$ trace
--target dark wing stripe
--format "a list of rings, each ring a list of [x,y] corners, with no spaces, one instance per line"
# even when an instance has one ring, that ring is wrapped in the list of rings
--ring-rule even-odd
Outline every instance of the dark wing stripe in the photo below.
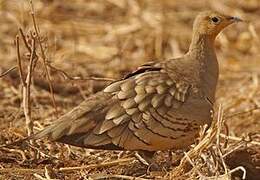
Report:
[[[165,125],[166,124],[164,124],[159,120],[155,117],[153,113],[151,113],[151,116],[165,128],[169,129],[176,132],[177,131],[183,132],[183,129],[170,127]],[[164,119],[162,116],[160,117],[163,119]],[[171,123],[171,124],[175,125],[172,123]]]
[[[145,67],[140,67],[142,68],[135,70],[137,71],[133,71],[133,72],[126,75],[123,79],[127,79],[136,75],[141,74],[145,72],[146,72],[150,71],[148,72],[155,71],[159,71],[163,68],[156,67],[149,66]]]
[[[179,118],[175,117],[172,116],[167,113],[162,115],[160,112],[155,109],[153,109],[158,115],[159,116],[161,117],[167,121],[172,124],[184,125],[188,125],[187,124],[188,119],[183,118]]]
[[[164,135],[159,132],[156,132],[152,129],[154,128],[149,127],[146,123],[144,123],[146,128],[148,129],[146,130],[148,130],[155,134],[164,138],[177,139],[177,138],[170,136]],[[153,120],[158,122],[161,124],[158,120],[157,120],[151,115],[151,118],[155,119]],[[172,131],[175,131],[172,129],[164,126],[164,128],[166,128]]]
[[[131,132],[132,132],[135,137],[145,144],[149,146],[150,144],[151,146],[151,144],[140,137],[136,134],[138,132],[136,132],[138,129],[138,127],[136,127],[134,122],[132,121],[131,121],[133,125],[133,127],[132,128],[137,128],[135,129],[131,129],[130,127],[128,127]]]
[[[171,115],[168,113],[164,114],[163,116],[169,120],[167,121],[171,121],[173,123],[183,125],[187,125],[185,124],[190,123],[194,120],[186,119],[188,118],[175,117]],[[158,113],[161,115],[163,114]]]

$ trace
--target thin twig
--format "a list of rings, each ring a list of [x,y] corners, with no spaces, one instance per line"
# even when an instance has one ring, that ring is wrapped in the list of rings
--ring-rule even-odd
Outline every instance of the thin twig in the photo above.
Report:
[[[228,155],[239,149],[244,146],[245,146],[245,142],[242,143],[242,140],[241,142],[237,143],[236,144],[233,148],[230,148],[230,150],[226,152],[225,153],[223,156],[223,158],[227,157]]]
[[[69,75],[69,74],[62,70],[53,66],[54,65],[48,64],[48,68],[49,67],[54,70],[62,74],[62,75],[65,80],[73,80],[71,81],[81,80],[83,81],[88,80],[103,81],[114,81],[116,80],[111,78],[91,77],[83,77],[85,78],[78,77],[73,77]]]
[[[217,118],[218,123],[217,121],[218,124],[216,139],[217,142],[216,143],[217,152],[219,155],[220,159],[225,171],[225,175],[226,174],[228,173],[228,169],[225,163],[221,149],[220,140],[220,135],[222,128],[224,120],[223,119],[223,111],[221,103],[219,106],[218,120]]]
[[[0,173],[44,173],[45,170],[43,169],[35,169],[19,168],[2,168],[4,169],[0,169]]]
[[[229,172],[231,174],[239,170],[241,170],[243,173],[242,180],[245,180],[246,178],[246,170],[243,166],[239,166],[233,169]]]
[[[19,31],[23,40],[24,43],[28,51],[31,53],[31,48],[26,40],[26,38],[24,34],[22,29],[20,28],[19,27]]]
[[[58,169],[58,171],[63,172],[78,170],[90,169],[97,168],[112,166],[117,165],[122,163],[126,163],[132,161],[136,160],[135,159],[133,156],[132,158],[120,159],[114,161],[108,162],[97,164],[93,164],[84,166],[76,167],[66,167]],[[43,169],[34,169],[16,168],[3,168],[5,169],[0,169],[0,173],[43,173],[46,171]]]
[[[41,52],[42,60],[43,60],[44,70],[47,76],[48,86],[49,84],[49,91],[50,89],[52,103],[55,109],[56,115],[58,118],[58,112],[56,103],[53,89],[51,77],[50,73],[47,66],[47,60],[42,44],[40,37],[40,35],[36,21],[32,0],[29,0],[29,2],[31,9],[31,15],[33,22],[34,29],[36,34],[36,38],[39,44]]]
[[[0,75],[0,79],[1,78],[5,76],[11,72],[12,71],[16,69],[18,67],[16,66],[13,67],[7,70]]]
[[[34,57],[35,51],[35,41],[32,37],[32,45],[30,57],[30,61],[29,62],[27,75],[26,80],[26,86],[23,86],[23,103],[24,111],[28,133],[29,136],[33,134],[33,123],[31,119],[31,97],[30,92],[31,84],[33,65],[33,63],[35,56]]]
[[[31,119],[31,114],[30,95],[31,78],[32,74],[32,67],[33,61],[35,57],[34,55],[35,53],[35,40],[33,39],[32,43],[32,47],[30,51],[31,52],[29,65],[28,66],[28,70],[26,80],[25,80],[22,66],[22,62],[20,52],[20,46],[19,37],[17,34],[16,39],[16,43],[17,57],[17,61],[19,73],[22,85],[23,103],[24,113],[26,121],[26,125],[28,133],[29,136],[33,134],[33,123]]]
[[[184,154],[187,160],[192,166],[198,174],[201,178],[203,176],[199,169],[197,167],[192,161],[186,152],[184,152]]]
[[[17,61],[19,73],[20,78],[23,88],[24,86],[25,88],[26,84],[23,72],[21,59],[20,52],[19,37],[17,34],[16,39],[16,44],[15,42],[16,46],[17,53],[16,51],[17,55]]]
[[[90,177],[94,180],[105,179],[110,178],[108,179],[113,179],[117,178],[115,179],[130,180],[149,180],[145,178],[135,177],[123,175],[118,175],[114,174],[110,175],[104,174],[106,175],[99,175],[95,177],[96,176],[92,176]]]
[[[92,164],[84,166],[74,167],[68,167],[60,168],[59,171],[62,172],[70,171],[79,170],[89,169],[98,168],[112,166],[123,163],[128,163],[126,162],[134,161],[135,159],[133,156],[132,158],[120,159],[113,161],[97,164]]]
[[[234,141],[240,141],[244,140],[244,138],[232,136],[226,136],[226,135],[221,133],[220,136],[221,137],[225,139],[233,140]],[[260,142],[256,141],[249,141],[251,142],[247,142],[247,144],[257,145],[260,146]]]
[[[35,175],[33,176],[40,180],[60,180],[58,179],[54,178],[56,179],[45,177],[47,178],[45,178],[40,175],[36,173],[32,174]]]
[[[149,166],[149,164],[141,155],[136,152],[135,155],[136,158],[143,164],[147,166]]]
[[[256,106],[252,108],[245,111],[238,112],[227,116],[224,116],[224,120],[232,118],[238,116],[249,113],[251,113],[256,110],[260,110],[260,107],[258,106]]]

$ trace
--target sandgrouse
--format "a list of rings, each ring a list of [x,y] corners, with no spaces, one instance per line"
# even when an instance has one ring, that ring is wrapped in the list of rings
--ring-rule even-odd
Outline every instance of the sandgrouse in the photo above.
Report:
[[[212,112],[219,71],[218,63],[214,48],[214,41],[219,32],[229,25],[235,22],[242,21],[238,18],[224,15],[215,12],[208,11],[199,13],[194,22],[192,41],[188,52],[182,57],[161,62],[152,62],[142,66],[122,79],[114,82],[109,85],[103,90],[89,97],[78,106],[63,116],[53,124],[34,135],[30,138],[36,139],[47,137],[51,140],[85,148],[115,150],[137,150],[151,152],[160,150],[179,149],[185,148],[194,142],[199,130],[200,126],[206,124],[210,125],[212,120]]]

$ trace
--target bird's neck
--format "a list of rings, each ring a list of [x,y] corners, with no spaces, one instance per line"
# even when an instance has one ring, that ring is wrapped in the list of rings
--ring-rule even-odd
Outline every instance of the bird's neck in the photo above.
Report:
[[[201,71],[199,72],[200,76],[201,84],[205,92],[212,102],[214,102],[215,96],[215,91],[217,84],[219,72],[219,68],[217,59],[214,46],[214,39],[216,38],[210,38],[205,35],[197,36],[199,35],[194,35],[189,50],[188,54],[194,58],[190,58],[198,62],[197,64],[201,67],[197,68]]]
[[[214,44],[214,39],[216,38],[212,38],[206,35],[198,35],[194,34],[192,40],[191,44],[189,48],[188,54],[192,56],[194,59],[195,60],[199,62],[203,65],[203,64],[211,66],[218,66],[218,64],[216,64],[217,59],[216,56]],[[211,67],[214,68],[216,67]]]
[[[214,53],[214,42],[215,38],[207,35],[201,34],[195,32],[193,35],[191,45],[190,43],[189,52],[192,53],[197,53],[199,52],[204,54],[205,53]]]

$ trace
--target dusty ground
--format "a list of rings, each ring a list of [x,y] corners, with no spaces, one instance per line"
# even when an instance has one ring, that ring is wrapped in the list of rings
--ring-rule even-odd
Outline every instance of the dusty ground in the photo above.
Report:
[[[238,16],[251,22],[251,26],[245,23],[234,25],[225,30],[217,39],[216,46],[221,71],[217,96],[216,111],[221,103],[224,112],[223,118],[228,126],[229,134],[234,140],[228,142],[229,151],[238,143],[242,144],[238,151],[233,152],[225,158],[226,164],[230,170],[243,165],[247,171],[247,179],[260,179],[260,155],[259,151],[260,113],[260,84],[259,80],[260,64],[260,20],[260,2],[256,0],[214,0],[210,1],[200,0],[196,1],[180,0],[119,0],[85,0],[66,1],[42,0],[34,2],[37,23],[39,27],[41,39],[48,63],[74,77],[79,77],[85,80],[65,80],[60,72],[50,69],[57,110],[53,107],[47,79],[41,58],[37,64],[33,78],[31,97],[32,117],[34,121],[36,131],[56,120],[60,116],[81,102],[87,96],[101,89],[110,82],[109,79],[101,79],[92,80],[88,77],[104,77],[114,79],[120,78],[140,65],[151,60],[161,60],[179,56],[186,52],[190,43],[192,23],[195,15],[202,10],[211,9],[232,15]],[[33,146],[28,146],[8,148],[0,147],[0,179],[46,179],[50,177],[54,179],[116,179],[130,179],[134,177],[165,179],[178,179],[172,174],[176,173],[175,166],[165,167],[162,171],[150,172],[135,159],[132,152],[118,152],[85,150],[48,142],[44,140]],[[14,41],[20,27],[25,32],[33,31],[33,23],[30,13],[30,7],[27,0],[0,0],[0,75],[17,64]],[[21,85],[17,68],[6,75],[0,78],[0,144],[5,144],[26,137],[25,118],[21,104],[22,100]],[[207,170],[201,169],[205,176],[214,176],[225,173],[223,169]],[[183,179],[194,179],[201,174],[194,170],[183,175]],[[164,166],[168,153],[159,152],[156,160]],[[59,169],[63,167],[79,167],[83,165],[91,165],[83,170],[77,170]],[[248,137],[249,134],[253,143],[239,142],[235,137]],[[21,42],[21,49],[22,59],[26,59],[24,54],[26,50]],[[43,152],[36,159],[32,153]],[[24,60],[24,71],[29,60]],[[237,172],[236,176],[241,178],[241,173]],[[36,51],[40,53],[39,47]]]

